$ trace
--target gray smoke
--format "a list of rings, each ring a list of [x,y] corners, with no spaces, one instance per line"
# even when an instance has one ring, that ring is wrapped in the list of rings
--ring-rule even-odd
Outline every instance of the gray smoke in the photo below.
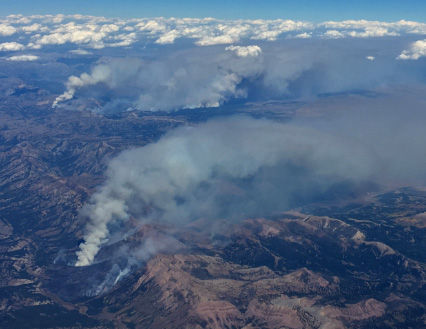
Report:
[[[130,109],[158,111],[170,111],[184,108],[217,107],[230,100],[263,100],[290,98],[312,98],[322,93],[339,92],[356,89],[369,89],[388,84],[392,85],[409,82],[424,81],[424,76],[418,73],[424,69],[422,62],[412,63],[396,60],[395,42],[402,44],[401,40],[391,42],[384,40],[362,40],[350,42],[343,40],[312,41],[308,40],[287,40],[269,44],[242,46],[220,46],[203,48],[197,47],[170,52],[166,50],[154,58],[145,58],[136,53],[130,58],[105,58],[88,72],[77,76],[71,76],[66,84],[66,91],[56,99],[54,106],[81,105],[85,108],[91,108],[104,112],[118,112]],[[374,62],[365,58],[376,54]]]
[[[84,240],[77,254],[77,267],[92,264],[101,246],[109,241],[111,227],[118,227],[131,219],[140,223],[156,223],[183,226],[195,220],[215,221],[224,220],[230,222],[254,216],[264,216],[315,200],[340,197],[370,188],[375,185],[410,184],[426,184],[426,134],[423,127],[426,117],[424,106],[426,100],[424,87],[395,90],[375,97],[347,97],[320,101],[300,110],[295,119],[286,123],[243,117],[232,117],[211,121],[195,126],[178,128],[162,137],[158,142],[126,151],[111,161],[107,173],[107,180],[81,212],[89,219]]]
[[[84,73],[79,76],[71,76],[67,83],[67,90],[55,100],[53,106],[56,107],[59,103],[73,98],[78,91],[93,93],[98,100],[117,110],[125,110],[130,107],[145,110],[172,110],[184,108],[211,107],[216,107],[228,99],[246,96],[246,89],[239,87],[242,80],[248,78],[254,78],[260,74],[263,67],[261,53],[254,52],[253,55],[241,56],[228,50],[213,57],[209,55],[205,56],[199,53],[196,57],[192,52],[186,53],[179,53],[169,57],[155,61],[141,60],[136,58],[114,59],[109,62],[95,66],[90,74]]]
[[[307,127],[239,117],[211,122],[195,127],[180,128],[168,134],[156,143],[124,152],[110,163],[105,184],[92,198],[90,203],[84,208],[84,213],[90,220],[84,242],[80,245],[76,266],[90,265],[101,246],[109,238],[109,226],[133,218],[143,223],[160,222],[181,225],[197,219],[236,219],[268,213],[285,209],[301,199],[307,199],[312,196],[323,195],[340,184],[368,181],[374,173],[375,155],[355,140],[343,140]]]

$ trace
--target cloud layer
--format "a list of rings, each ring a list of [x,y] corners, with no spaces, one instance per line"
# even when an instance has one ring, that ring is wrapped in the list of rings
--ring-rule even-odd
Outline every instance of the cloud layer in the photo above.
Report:
[[[198,46],[208,46],[222,44],[232,44],[250,40],[265,41],[274,41],[280,38],[361,38],[394,37],[404,35],[426,35],[426,24],[412,21],[384,22],[360,20],[350,20],[338,22],[330,21],[316,24],[309,22],[280,19],[274,20],[222,20],[211,18],[165,18],[113,19],[101,17],[74,15],[59,15],[31,16],[11,15],[0,21],[0,35],[5,37],[18,36],[26,41],[26,48],[37,49],[54,45],[71,45],[94,49],[100,49],[106,47],[126,47],[138,42],[152,43],[162,45],[172,44],[181,39],[191,39]]]

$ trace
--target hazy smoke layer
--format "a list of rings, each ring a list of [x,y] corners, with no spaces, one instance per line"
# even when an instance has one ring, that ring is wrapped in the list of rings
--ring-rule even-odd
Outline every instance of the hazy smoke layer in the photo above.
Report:
[[[330,40],[321,42],[305,40],[297,42],[293,40],[279,43],[244,46],[220,46],[204,48],[192,48],[161,54],[153,58],[126,58],[104,59],[102,63],[95,65],[90,72],[75,76],[71,76],[66,84],[67,90],[56,99],[54,105],[66,106],[70,102],[83,103],[85,109],[93,107],[104,112],[117,112],[129,109],[170,111],[185,108],[216,107],[230,100],[245,99],[252,101],[289,98],[308,99],[322,93],[330,93],[358,89],[369,89],[382,86],[424,81],[424,77],[419,74],[425,66],[421,62],[411,65],[405,61],[396,60],[392,45],[383,40],[379,42],[370,40],[349,43],[343,40]],[[90,105],[86,105],[89,100],[96,100]]]
[[[92,197],[90,204],[84,208],[84,214],[90,218],[84,243],[80,244],[76,266],[90,265],[102,244],[108,239],[110,226],[132,218],[145,222],[167,222],[181,225],[196,219],[215,219],[224,218],[229,220],[266,214],[285,209],[302,201],[334,192],[341,192],[341,186],[368,181],[375,168],[375,156],[367,149],[353,140],[343,140],[306,127],[245,118],[235,118],[219,121],[214,121],[195,127],[180,128],[170,133],[154,144],[124,152],[110,163],[106,184]]]
[[[93,95],[103,103],[117,111],[133,108],[145,110],[172,110],[184,108],[211,107],[217,107],[226,100],[245,96],[247,91],[239,86],[244,79],[257,77],[261,72],[263,66],[260,52],[253,51],[250,47],[250,56],[244,56],[228,51],[219,55],[215,58],[208,58],[200,53],[200,58],[190,53],[186,54],[178,54],[162,60],[150,61],[145,61],[138,59],[115,59],[107,63],[95,66],[90,74],[84,73],[78,77],[74,76],[70,77],[67,83],[67,90],[54,101],[54,107],[60,102],[72,99],[78,91],[85,92]],[[240,53],[245,54],[243,50],[239,49]]]
[[[166,223],[174,225],[184,225],[198,219],[212,221],[223,219],[230,222],[253,216],[266,216],[307,202],[330,198],[334,199],[365,191],[373,186],[426,185],[426,133],[423,125],[426,120],[425,101],[425,87],[412,87],[395,89],[374,97],[339,97],[321,100],[299,111],[293,120],[286,123],[243,117],[229,117],[225,119],[215,120],[193,127],[182,127],[168,133],[157,142],[146,146],[125,151],[110,163],[106,182],[93,196],[81,213],[89,219],[86,231],[85,242],[81,244],[76,265],[82,266],[92,263],[102,244],[110,239],[110,229],[113,233],[130,218],[143,223]]]

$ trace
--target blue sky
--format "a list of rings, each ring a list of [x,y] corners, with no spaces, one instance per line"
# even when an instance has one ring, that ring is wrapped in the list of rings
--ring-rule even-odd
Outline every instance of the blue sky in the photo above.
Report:
[[[212,1],[188,0],[158,0],[154,1],[138,0],[77,0],[69,1],[47,0],[1,0],[0,5],[0,16],[19,13],[24,15],[35,14],[55,14],[59,13],[70,14],[76,13],[114,17],[151,17],[155,16],[176,17],[212,17],[229,19],[242,18],[287,18],[314,21],[353,19],[361,19],[393,21],[403,19],[426,21],[426,0],[324,0],[320,1],[306,0],[291,1],[281,0],[216,0]]]

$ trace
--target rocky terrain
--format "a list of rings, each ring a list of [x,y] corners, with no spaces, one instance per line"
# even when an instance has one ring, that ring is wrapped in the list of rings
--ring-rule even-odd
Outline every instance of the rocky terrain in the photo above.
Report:
[[[96,316],[105,319],[114,318],[115,326],[125,328],[130,322],[140,328],[307,328],[353,328],[422,327],[425,297],[423,287],[425,275],[423,263],[409,258],[381,242],[367,240],[364,233],[340,220],[291,212],[274,219],[260,219],[248,220],[234,228],[223,247],[193,247],[191,252],[167,255],[159,255],[150,260],[144,268],[106,295],[94,298],[86,304]]]
[[[122,247],[121,242],[107,246],[95,265],[79,268],[67,264],[81,241],[85,222],[78,216],[78,211],[91,194],[103,181],[103,174],[109,159],[125,149],[154,141],[170,128],[204,119],[203,112],[179,112],[172,115],[143,113],[138,115],[130,112],[113,118],[80,111],[50,110],[51,96],[42,90],[16,86],[0,102],[0,328],[424,328],[426,324],[425,310],[426,190],[419,188],[405,188],[372,194],[338,204],[318,203],[263,218],[248,219],[227,229],[209,234],[199,228],[202,222],[196,222],[184,229],[136,225],[125,243],[136,248],[149,239],[173,238],[174,246],[149,257],[111,287],[101,286],[116,260],[107,256]],[[289,105],[276,116],[284,120],[293,107]],[[249,107],[247,111],[256,116],[273,115]]]

